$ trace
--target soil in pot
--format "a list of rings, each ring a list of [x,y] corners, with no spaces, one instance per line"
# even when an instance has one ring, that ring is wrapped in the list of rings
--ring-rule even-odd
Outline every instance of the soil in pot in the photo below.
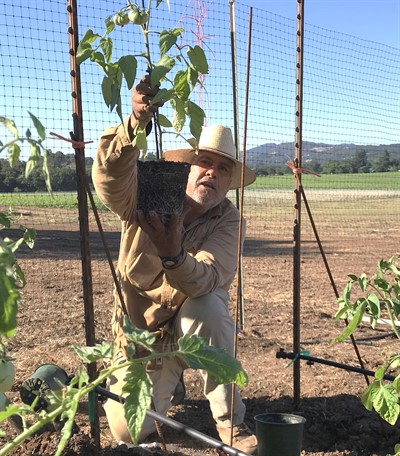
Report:
[[[182,213],[185,199],[187,182],[190,169],[190,164],[187,163],[158,160],[156,161],[138,161],[138,194],[137,209],[142,210],[145,214],[150,211],[154,211],[162,216],[167,216],[176,213]]]

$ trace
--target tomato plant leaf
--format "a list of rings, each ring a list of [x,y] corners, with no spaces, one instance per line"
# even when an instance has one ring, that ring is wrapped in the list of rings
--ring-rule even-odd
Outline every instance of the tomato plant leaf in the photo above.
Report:
[[[198,140],[199,140],[203,125],[204,124],[205,114],[202,108],[197,105],[189,100],[187,104],[187,113],[190,118],[190,130],[193,136]]]
[[[16,320],[18,304],[20,299],[20,295],[18,291],[16,282],[14,276],[13,278],[12,270],[9,264],[4,268],[4,264],[0,264],[1,269],[5,269],[4,273],[0,274],[0,333],[6,337],[11,337],[15,332],[17,325],[17,320]],[[0,252],[3,250],[0,244]],[[4,260],[3,256],[2,263]]]
[[[46,138],[45,128],[44,127],[37,117],[30,112],[28,111],[29,116],[30,116],[37,131],[40,138],[43,140]]]
[[[182,129],[185,123],[186,117],[184,103],[177,97],[173,97],[170,101],[171,105],[174,109],[174,113],[172,121],[173,126],[176,132],[180,132]]]
[[[225,350],[214,347],[207,344],[206,340],[197,336],[186,334],[178,340],[179,350],[179,356],[183,357],[190,368],[197,369],[205,369],[216,382],[222,384],[236,383],[238,386],[242,387],[248,383],[248,375],[243,369],[240,362],[236,359],[228,354]]]
[[[200,46],[197,45],[193,47],[189,46],[189,47],[187,51],[188,56],[191,63],[196,70],[203,74],[208,74],[209,69],[206,57],[204,51]]]
[[[73,345],[73,348],[83,362],[89,364],[105,358],[110,360],[113,356],[114,352],[114,344],[109,342],[102,342],[101,344],[97,344],[94,346],[88,346],[84,347],[76,345]]]
[[[167,117],[160,113],[158,115],[158,120],[161,127],[168,128],[172,127],[172,123],[171,122]]]
[[[8,161],[10,165],[10,167],[13,167],[17,162],[19,158],[21,150],[19,145],[15,143],[10,143],[8,146]]]
[[[105,59],[108,64],[111,61],[113,48],[113,42],[111,38],[109,37],[102,37],[100,40],[100,46],[104,54]]]
[[[176,73],[174,80],[174,87],[176,95],[182,100],[184,101],[188,100],[190,93],[190,87],[188,81],[188,75],[187,71],[186,71],[181,70]]]
[[[0,122],[9,130],[11,134],[13,134],[15,138],[17,138],[19,137],[18,130],[13,120],[7,119],[6,117],[0,116]]]
[[[132,55],[125,55],[120,58],[118,62],[119,62],[120,67],[126,81],[128,90],[130,90],[132,87],[134,83],[136,76],[137,66],[137,62],[136,58]]]
[[[363,300],[362,304],[359,306],[354,314],[352,319],[347,326],[341,335],[334,339],[331,343],[332,344],[338,343],[341,342],[350,336],[358,326],[361,321],[365,311],[367,305],[367,301]]]
[[[154,87],[159,84],[161,80],[175,65],[175,59],[165,54],[164,54],[152,69],[150,78],[151,82],[151,86]]]
[[[145,366],[139,363],[131,365],[128,369],[125,378],[125,383],[123,387],[123,392],[128,394],[125,400],[124,409],[128,428],[133,442],[137,443],[139,435],[147,410],[151,407],[152,385],[150,378],[145,370]]]
[[[125,316],[124,321],[123,327],[125,338],[126,336],[127,341],[136,343],[144,347],[151,352],[154,351],[152,347],[156,340],[156,337],[149,331],[136,328],[131,322],[127,316]]]
[[[160,32],[159,46],[160,50],[160,54],[163,55],[167,53],[171,48],[173,46],[176,44],[178,35],[172,32],[173,31],[164,30]]]

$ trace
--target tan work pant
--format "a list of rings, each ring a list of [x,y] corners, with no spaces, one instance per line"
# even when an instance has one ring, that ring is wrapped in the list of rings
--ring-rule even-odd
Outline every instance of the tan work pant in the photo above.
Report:
[[[165,352],[176,345],[176,341],[185,334],[194,334],[204,338],[214,347],[226,349],[228,353],[233,354],[234,340],[234,324],[228,310],[228,292],[218,288],[215,292],[196,298],[186,300],[167,330],[168,334],[163,338],[163,345]],[[153,383],[153,401],[155,410],[161,414],[165,414],[171,407],[171,399],[185,366],[176,358],[170,358],[164,357],[161,366],[149,374]],[[231,415],[232,389],[231,385],[218,385],[209,377],[206,371],[200,371],[204,384],[204,393],[209,402],[213,418],[218,426],[231,427]],[[104,405],[110,429],[115,439],[127,443],[131,442],[130,436],[124,416],[123,405],[108,398]],[[233,425],[241,424],[244,419],[245,407],[235,386],[235,394],[233,420]],[[114,393],[120,395],[124,384],[123,380],[126,370],[120,368],[115,374],[109,385],[109,390]],[[153,418],[146,417],[142,429],[139,441],[155,431],[155,427]]]

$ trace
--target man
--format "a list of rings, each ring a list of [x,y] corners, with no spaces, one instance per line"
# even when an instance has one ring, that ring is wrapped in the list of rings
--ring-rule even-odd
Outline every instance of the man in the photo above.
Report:
[[[162,333],[158,346],[160,350],[169,350],[183,334],[194,334],[206,338],[211,345],[224,349],[233,354],[235,328],[228,310],[228,290],[236,274],[239,214],[237,209],[226,197],[228,190],[240,187],[241,179],[241,163],[235,159],[235,148],[230,129],[217,125],[203,128],[198,150],[188,149],[171,150],[164,153],[165,160],[191,163],[183,214],[174,214],[165,224],[155,212],[144,214],[136,209],[136,165],[140,151],[132,146],[133,131],[138,124],[143,128],[148,126],[156,107],[149,104],[156,91],[150,88],[148,77],[144,77],[132,91],[132,115],[122,124],[107,129],[101,137],[93,169],[93,180],[98,197],[122,220],[121,243],[118,262],[118,274],[128,315],[133,324],[140,328]],[[234,410],[231,414],[232,385],[217,385],[203,370],[204,389],[221,440],[226,444],[231,444],[237,449],[252,454],[257,448],[256,438],[244,424],[245,407],[235,387]],[[153,401],[156,412],[165,414],[182,389],[181,378],[185,367],[177,359],[163,358],[161,366],[157,366],[149,373],[153,383]],[[118,441],[129,443],[130,439],[121,404],[108,400],[104,406],[111,431]],[[120,359],[124,357],[126,342],[122,329],[123,312],[121,304],[116,296],[113,317],[113,331]],[[122,390],[124,374],[120,369],[109,385],[111,391],[119,395]],[[154,431],[154,423],[146,417],[140,436],[141,440]],[[252,183],[255,179],[254,173],[245,166],[244,185]]]

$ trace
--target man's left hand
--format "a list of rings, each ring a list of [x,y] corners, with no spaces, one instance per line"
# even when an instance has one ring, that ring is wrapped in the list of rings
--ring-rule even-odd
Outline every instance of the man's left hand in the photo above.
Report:
[[[155,211],[150,211],[146,215],[143,211],[137,210],[137,220],[139,225],[148,236],[155,246],[157,251],[157,254],[162,257],[173,257],[178,256],[182,248],[183,222],[184,214],[172,214],[165,223]]]

